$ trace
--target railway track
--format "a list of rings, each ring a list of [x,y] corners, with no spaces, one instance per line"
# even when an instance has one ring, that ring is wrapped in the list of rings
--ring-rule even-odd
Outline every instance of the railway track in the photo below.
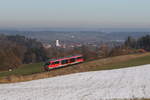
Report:
[[[81,72],[85,72],[95,70],[95,68],[108,64],[110,65],[111,64],[119,62],[127,61],[132,59],[146,56],[150,55],[150,53],[144,53],[146,54],[141,54],[127,55],[115,57],[108,58],[102,59],[91,61],[86,61],[82,63],[77,64],[60,68],[53,70],[48,71],[39,73],[34,73],[30,75],[20,76],[14,76],[16,75],[8,76],[0,78],[0,83],[18,82],[27,81],[39,79],[51,77],[63,75],[75,73]]]

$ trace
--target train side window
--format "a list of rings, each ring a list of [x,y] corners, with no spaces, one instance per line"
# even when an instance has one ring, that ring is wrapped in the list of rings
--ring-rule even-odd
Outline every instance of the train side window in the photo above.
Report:
[[[55,65],[53,64],[59,64],[59,61],[54,62],[51,64]]]
[[[59,61],[56,61],[55,64],[59,64]]]
[[[84,58],[82,57],[77,57],[77,60]]]
[[[68,60],[63,60],[62,59],[61,64],[67,64],[68,62]]]
[[[61,64],[65,64],[65,60],[63,60],[62,59]]]

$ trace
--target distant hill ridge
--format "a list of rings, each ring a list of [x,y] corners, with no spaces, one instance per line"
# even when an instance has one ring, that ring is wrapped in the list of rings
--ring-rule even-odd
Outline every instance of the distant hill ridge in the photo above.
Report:
[[[31,38],[35,38],[42,41],[54,41],[58,39],[62,41],[77,41],[81,42],[94,41],[100,42],[101,41],[118,40],[124,40],[129,36],[131,36],[135,38],[138,38],[145,35],[150,34],[150,32],[143,32],[145,31],[141,32],[110,32],[94,31],[21,31],[5,30],[0,30],[0,34],[12,35],[16,35],[17,34],[26,36]]]

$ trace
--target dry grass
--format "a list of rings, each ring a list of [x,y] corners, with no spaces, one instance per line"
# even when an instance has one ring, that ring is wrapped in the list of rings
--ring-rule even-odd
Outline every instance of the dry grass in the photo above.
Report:
[[[95,70],[95,68],[100,67],[106,65],[110,65],[115,63],[127,61],[133,59],[142,57],[146,56],[150,56],[150,53],[143,53],[145,54],[141,54],[127,55],[114,57],[108,58],[92,61],[79,64],[68,67],[63,68],[49,71],[50,72],[36,73],[38,74],[26,75],[23,76],[19,75],[14,75],[2,77],[0,79],[0,83],[4,83],[17,82],[27,81],[39,79],[51,77],[63,75],[74,73],[82,72],[91,71]]]

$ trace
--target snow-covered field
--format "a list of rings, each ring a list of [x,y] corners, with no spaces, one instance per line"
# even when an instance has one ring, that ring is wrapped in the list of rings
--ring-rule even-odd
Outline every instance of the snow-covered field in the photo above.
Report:
[[[131,98],[150,98],[150,65],[144,65],[142,66],[129,68],[121,69],[106,71],[102,71],[90,72],[80,73],[69,75],[51,78],[36,80],[28,82],[15,83],[7,84],[1,84],[0,87],[0,100],[94,100],[109,99],[120,98],[118,99]]]

